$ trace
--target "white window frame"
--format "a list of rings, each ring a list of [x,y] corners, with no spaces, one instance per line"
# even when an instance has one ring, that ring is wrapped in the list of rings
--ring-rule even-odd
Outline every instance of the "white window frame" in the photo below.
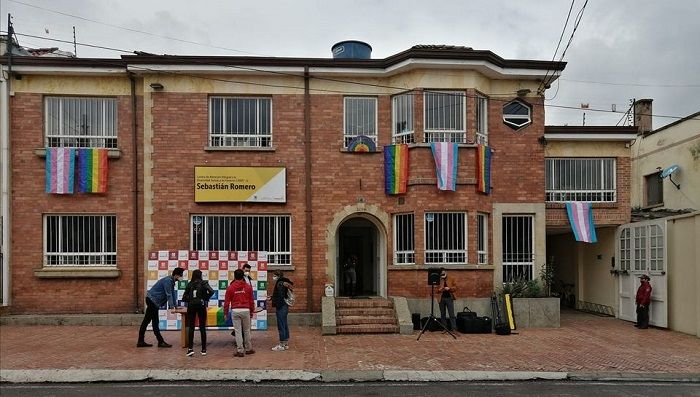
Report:
[[[191,214],[190,219],[190,246],[191,250],[260,251],[268,251],[268,263],[272,265],[292,266],[292,217],[288,214]],[[218,234],[218,240],[212,240],[209,235],[208,228],[219,228]],[[262,230],[260,224],[267,220],[269,226],[276,228],[272,231]],[[225,227],[223,218],[229,218],[230,229]],[[196,237],[197,233],[201,233],[201,237]],[[272,234],[272,241],[267,237]],[[280,229],[286,226],[286,230]],[[233,221],[234,217],[238,221]]]
[[[486,213],[477,213],[477,264],[482,265],[488,264],[488,241],[489,233],[488,235],[489,226],[488,221],[490,216]]]
[[[488,97],[477,93],[475,100],[475,124],[476,130],[475,139],[477,144],[482,145],[488,145]]]
[[[397,144],[406,144],[415,142],[414,111],[414,93],[404,93],[392,97],[392,143]],[[398,132],[397,124],[400,118],[406,120],[406,129]]]
[[[208,102],[209,118],[208,135],[208,144],[212,147],[272,147],[273,129],[273,104],[272,97],[260,96],[210,96]],[[236,101],[238,100],[255,101],[255,124],[252,130],[241,133],[232,131],[226,131],[227,105],[227,101]],[[221,132],[213,132],[213,128],[215,124],[213,107],[215,100],[222,100],[221,118],[220,122],[221,128]],[[261,131],[265,127],[261,121],[261,105],[264,101],[269,109],[266,121],[269,131]]]
[[[412,213],[404,213],[400,214],[395,214],[393,218],[394,230],[394,265],[410,265],[415,264],[415,215]],[[401,244],[399,243],[406,234],[409,234],[409,241],[406,241]],[[403,227],[411,228],[403,232],[399,229]],[[400,245],[404,248],[411,248],[409,249],[399,250]]]
[[[105,97],[45,96],[44,101],[44,141],[45,147],[74,147],[97,148],[117,148],[118,140],[118,105],[117,98]],[[67,119],[65,113],[69,113],[71,117]]]
[[[620,233],[619,243],[620,251],[619,260],[619,264],[620,270],[627,271],[631,269],[632,256],[631,233],[631,228],[627,227],[622,229]]]
[[[115,214],[43,214],[43,264],[44,268],[59,267],[117,267],[117,241],[118,237],[117,218]],[[85,236],[86,222],[90,222],[90,218],[97,218],[98,224],[92,224],[100,228],[100,234],[99,251],[86,251],[86,246],[90,245],[91,236]],[[68,239],[62,232],[66,224],[70,226],[74,225],[82,235],[78,236],[77,241],[72,239],[64,241],[64,237]],[[56,219],[58,236],[51,235],[49,228],[50,218]],[[109,233],[104,232],[109,227],[113,228],[111,235],[114,241],[107,241]],[[56,250],[49,252],[50,240],[55,240]],[[114,250],[107,250],[111,245]],[[63,248],[68,245],[73,246]]]
[[[622,226],[619,232],[617,243],[617,247],[620,259],[618,268],[622,271],[645,272],[664,273],[666,266],[666,255],[665,257],[666,244],[665,233],[667,232],[663,224],[656,222],[638,223]]]
[[[561,203],[574,201],[595,202],[607,202],[612,203],[617,201],[617,185],[616,181],[617,167],[616,158],[603,157],[599,158],[545,158],[545,202]],[[599,175],[590,175],[584,172],[587,167],[599,167]],[[574,185],[574,189],[556,189],[557,185],[561,183],[562,177],[565,185]],[[611,175],[606,175],[606,167],[612,167]],[[593,188],[595,184],[599,184],[599,188]],[[566,174],[561,175],[562,171]]]
[[[506,103],[503,107],[503,122],[510,127],[518,130],[526,127],[532,123],[532,107],[528,104],[523,101],[517,99]],[[514,103],[519,104],[528,110],[527,115],[511,114],[505,114],[505,108]],[[516,123],[509,120],[522,120],[527,121],[524,123]]]
[[[424,221],[424,261],[426,265],[466,265],[468,262],[468,213],[465,211],[454,211],[450,212],[425,212],[423,219]],[[461,232],[463,236],[463,240],[457,243],[462,247],[442,247],[435,249],[429,248],[429,234],[430,230],[429,225],[430,222],[435,222],[435,216],[461,216],[464,228]],[[445,244],[442,236],[437,236],[433,239],[438,241],[436,245],[441,245]],[[463,255],[463,261],[453,259]],[[448,231],[451,234],[457,232],[457,229]],[[453,222],[449,217],[446,222]],[[432,215],[432,220],[428,220],[430,215]],[[457,228],[459,225],[455,225]]]
[[[343,114],[343,147],[347,148],[350,141],[354,138],[360,135],[364,135],[372,139],[376,145],[377,144],[378,116],[378,101],[376,97],[358,96],[349,96],[344,97]],[[348,124],[348,105],[354,101],[369,101],[373,103],[374,111],[374,115],[362,115],[361,120],[362,122],[373,119],[374,131],[368,131],[365,133],[360,133],[357,131],[349,131],[350,126]]]
[[[467,113],[466,100],[466,94],[462,91],[431,91],[424,91],[423,104],[423,121],[425,142],[443,142],[466,143],[467,128],[466,111]],[[461,126],[455,124],[454,128],[429,128],[428,121],[428,103],[430,95],[438,97],[441,95],[455,96],[461,98],[461,120],[451,120],[456,124],[461,123]]]
[[[506,238],[510,238],[509,230],[514,230],[515,236],[525,236],[526,240],[530,242],[529,247],[524,244],[516,244],[522,251],[510,252],[506,252],[509,246],[508,241],[504,240],[502,244],[502,254],[503,282],[513,282],[518,280],[518,277],[509,276],[509,275],[518,274],[524,276],[526,281],[534,280],[535,240],[535,216],[532,214],[509,214],[502,215],[502,229]],[[507,221],[512,221],[519,219],[529,219],[530,228],[526,227],[528,222],[524,222],[508,225]]]

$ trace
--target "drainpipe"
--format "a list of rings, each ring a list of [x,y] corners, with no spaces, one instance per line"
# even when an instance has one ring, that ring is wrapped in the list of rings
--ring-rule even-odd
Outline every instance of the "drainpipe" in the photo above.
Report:
[[[133,197],[133,212],[132,216],[133,220],[133,291],[134,307],[135,313],[141,313],[141,306],[139,300],[139,259],[138,236],[139,232],[138,205],[138,151],[137,128],[137,114],[136,91],[136,82],[133,74],[129,72],[131,101],[131,107],[132,118],[131,122],[132,142],[133,183],[132,187]]]
[[[312,169],[311,158],[311,139],[310,118],[311,106],[310,108],[309,67],[305,65],[304,70],[304,124],[305,180],[305,213],[306,255],[307,260],[306,269],[307,310],[310,313],[313,309],[313,283],[312,260],[312,182],[311,173]]]
[[[10,302],[10,282],[11,240],[10,235],[11,231],[10,204],[10,174],[9,169],[10,165],[9,134],[10,129],[9,114],[11,69],[0,66],[0,138],[1,196],[0,200],[2,207],[2,249],[0,261],[0,265],[2,268],[2,283],[0,287],[2,292],[0,306],[9,306]],[[8,43],[8,52],[12,51]],[[11,60],[8,63],[11,68]],[[11,37],[7,38],[11,41]]]

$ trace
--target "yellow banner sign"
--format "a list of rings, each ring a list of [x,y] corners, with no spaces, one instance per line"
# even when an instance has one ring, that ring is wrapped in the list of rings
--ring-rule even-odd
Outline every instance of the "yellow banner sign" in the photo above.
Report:
[[[203,167],[195,167],[195,202],[271,202],[286,203],[286,169],[282,167]]]

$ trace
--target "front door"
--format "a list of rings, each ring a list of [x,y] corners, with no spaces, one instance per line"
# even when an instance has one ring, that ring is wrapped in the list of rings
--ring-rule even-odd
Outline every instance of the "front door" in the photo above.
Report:
[[[379,280],[377,250],[377,228],[369,221],[363,218],[353,218],[343,223],[339,229],[338,248],[336,287],[339,296],[374,296],[378,295]],[[352,277],[345,266],[347,259],[352,256],[356,256],[355,275],[355,290],[351,291],[352,285],[349,281]]]
[[[636,321],[636,292],[640,284],[639,277],[643,274],[649,275],[651,279],[652,293],[652,301],[649,312],[650,324],[664,328],[668,328],[667,293],[666,249],[666,224],[664,220],[655,220],[655,221],[635,223],[621,226],[617,237],[617,256],[619,260],[618,270],[619,278],[619,318],[630,321]]]

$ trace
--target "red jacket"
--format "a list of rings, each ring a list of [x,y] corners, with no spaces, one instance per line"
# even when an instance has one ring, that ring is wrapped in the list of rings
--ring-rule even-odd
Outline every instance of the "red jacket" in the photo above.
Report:
[[[251,317],[255,309],[255,304],[253,298],[253,291],[251,286],[244,280],[235,280],[227,289],[225,294],[224,311],[225,315],[228,316],[229,308],[234,309],[250,309]]]
[[[649,306],[651,302],[651,298],[652,288],[649,282],[643,282],[640,286],[637,291],[636,298],[636,305]]]

